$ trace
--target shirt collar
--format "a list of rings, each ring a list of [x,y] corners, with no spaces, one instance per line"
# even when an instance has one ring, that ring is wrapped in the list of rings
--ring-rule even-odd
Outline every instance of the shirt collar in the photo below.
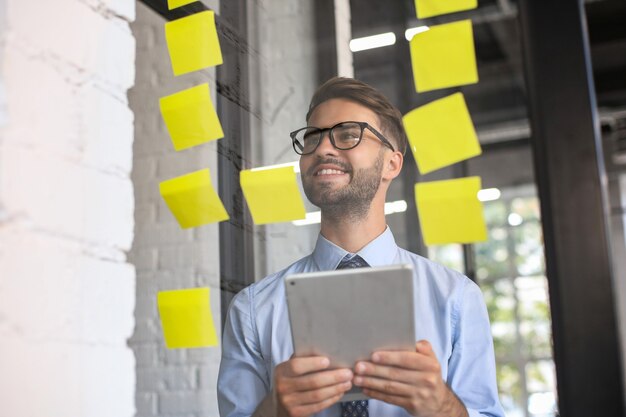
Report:
[[[382,266],[392,264],[396,257],[398,248],[392,233],[388,226],[384,232],[369,243],[357,253],[360,256],[371,266]],[[325,238],[320,233],[317,240],[312,256],[319,269],[323,271],[336,269],[341,261],[349,252],[338,246]]]

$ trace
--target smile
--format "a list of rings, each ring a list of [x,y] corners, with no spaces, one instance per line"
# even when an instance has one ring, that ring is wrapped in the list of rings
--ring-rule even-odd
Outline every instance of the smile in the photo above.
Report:
[[[345,172],[339,170],[333,169],[322,169],[316,173],[316,176],[331,175],[338,175],[345,174]]]

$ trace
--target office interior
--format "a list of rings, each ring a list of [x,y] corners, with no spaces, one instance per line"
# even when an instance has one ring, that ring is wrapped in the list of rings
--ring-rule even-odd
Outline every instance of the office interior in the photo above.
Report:
[[[306,201],[306,220],[255,226],[239,185],[240,170],[272,166],[298,166],[288,133],[305,125],[309,100],[318,85],[335,75],[355,77],[378,88],[404,113],[458,91],[464,94],[483,154],[422,176],[409,151],[402,173],[390,189],[386,206],[387,222],[400,246],[466,274],[481,287],[489,311],[495,348],[500,399],[508,417],[626,416],[626,2],[619,0],[479,0],[473,9],[418,20],[413,0],[201,0],[170,10],[166,0],[62,0],[58,2],[0,1],[0,397],[1,416],[70,416],[217,417],[216,389],[221,347],[169,349],[165,346],[157,304],[158,291],[208,286],[212,315],[219,334],[231,298],[243,288],[311,253],[319,231],[319,209]],[[479,176],[488,240],[471,244],[424,245],[413,191],[416,182]],[[408,38],[427,27],[467,19],[472,21],[479,82],[417,94],[414,88]],[[159,111],[159,98],[206,82],[225,135],[223,139],[176,153]],[[164,23],[213,9],[224,64],[179,76],[173,75],[164,33]],[[230,220],[182,230],[159,194],[159,182],[207,167]],[[368,38],[379,34],[382,45]]]

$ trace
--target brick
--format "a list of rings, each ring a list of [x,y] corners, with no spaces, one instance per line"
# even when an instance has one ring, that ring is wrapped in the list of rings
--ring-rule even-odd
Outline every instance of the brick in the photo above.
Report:
[[[161,343],[162,348],[159,352],[159,363],[167,365],[188,365],[187,349],[166,349],[163,343]]]
[[[135,354],[137,368],[152,367],[156,366],[158,362],[158,348],[156,344],[144,345],[139,345],[133,344],[131,346]]]
[[[206,390],[212,390],[216,389],[217,385],[217,377],[219,370],[220,351],[216,349],[216,353],[209,356],[205,362],[207,363],[200,366],[198,370],[199,388]]]
[[[129,249],[132,241],[133,209],[133,198],[132,185],[129,180],[106,174],[76,165],[70,161],[60,160],[46,153],[20,147],[4,146],[0,162],[0,187],[3,193],[3,202],[10,210],[18,212],[27,217],[38,227],[49,231],[89,242],[110,245],[125,250]],[[10,181],[18,176],[21,181]]]
[[[141,223],[152,223],[156,222],[156,204],[147,203],[145,204],[135,204],[135,218],[141,220]],[[142,236],[136,236],[135,243],[137,238]],[[134,182],[132,183],[136,186]]]
[[[53,2],[37,2],[37,13],[33,13],[32,1],[12,0],[7,8],[7,17],[15,37],[21,42],[31,47],[34,51],[32,55],[60,57],[61,60],[75,66],[80,70],[77,81],[81,81],[83,77],[95,76],[104,83],[114,86],[122,93],[133,85],[134,77],[134,52],[135,44],[127,22],[120,19],[109,19],[96,12],[86,4],[73,0],[60,0]],[[35,26],[38,31],[32,31]],[[59,10],[64,12],[59,15]]]
[[[134,331],[132,335],[129,339],[129,344],[133,345],[144,344],[150,344],[156,341],[162,344],[162,337],[160,333],[160,325],[153,320],[149,319],[137,319],[136,322]]]
[[[158,402],[159,412],[163,414],[173,414],[196,413],[200,412],[209,408],[214,396],[209,393],[201,391],[175,391],[173,392],[163,392],[158,394]]]
[[[190,265],[194,265],[200,268],[213,268],[216,266],[215,259],[215,254],[219,254],[219,242],[215,241],[213,242],[197,242],[185,243],[172,246],[165,246],[159,249],[158,262],[159,268],[170,269],[183,268]]]
[[[3,136],[4,144],[18,143],[32,147],[36,146],[48,153],[76,160],[80,158],[84,138],[80,137],[78,107],[75,95],[77,87],[70,82],[62,71],[58,70],[52,63],[42,58],[32,58],[27,56],[14,43],[7,43],[5,54],[12,58],[4,60],[3,69],[9,121]],[[32,96],[39,96],[38,100],[33,100]],[[38,83],[32,83],[35,78]],[[40,94],[43,90],[47,94]],[[56,111],[49,111],[52,107]]]
[[[131,417],[134,413],[134,363],[132,352],[125,346],[110,347],[83,345],[48,340],[35,343],[17,334],[9,335],[4,334],[0,346],[0,369],[11,378],[0,377],[0,390],[8,395],[3,396],[3,415],[18,416],[42,416],[46,415],[103,417],[112,415],[124,417]]]
[[[151,186],[151,191],[153,186],[155,185],[156,181],[157,159],[153,157],[139,157],[135,155],[133,163],[132,176],[133,183],[136,185],[136,189],[146,185]]]
[[[215,160],[217,141],[212,142],[182,151],[176,152],[170,152],[157,158],[157,175],[160,180],[182,175],[192,171],[203,169],[207,168],[208,164]],[[212,183],[216,190],[218,174],[216,169],[212,169]],[[168,136],[167,140],[170,140]]]
[[[148,271],[152,271],[156,270],[158,261],[157,259],[158,255],[157,249],[148,247],[149,248],[137,248],[132,250],[129,254],[129,261],[136,267],[138,272]]]
[[[92,85],[92,86],[82,89],[78,99],[78,105],[84,109],[80,123],[81,131],[86,139],[83,158],[85,164],[104,170],[115,172],[126,177],[130,174],[132,163],[133,123],[133,114],[128,105]]]
[[[132,333],[134,322],[133,314],[134,298],[134,268],[129,264],[109,262],[84,256],[79,245],[29,231],[3,234],[0,245],[0,268],[4,274],[15,278],[5,282],[0,290],[0,313],[10,325],[29,337],[45,339],[53,336],[55,340],[78,341],[85,343],[114,344],[124,340]],[[26,252],[35,262],[23,262]],[[26,299],[28,308],[23,308]]]
[[[141,293],[137,296],[136,301],[135,310],[134,314],[137,319],[152,319],[157,317],[158,313],[157,309],[156,294],[144,295]]]
[[[139,392],[135,394],[135,402],[137,415],[150,416],[157,416],[157,397],[156,393],[148,392]]]
[[[141,241],[154,244],[158,241],[160,245],[177,245],[192,242],[194,236],[193,229],[182,229],[176,222],[160,223],[155,223],[147,224],[142,221],[138,224],[137,231],[141,236]]]
[[[196,277],[196,272],[193,266],[172,270],[160,270],[152,272],[142,271],[138,276],[137,285],[139,294],[147,295],[155,295],[159,291],[169,290],[183,288],[189,288],[199,286]]]
[[[137,390],[141,392],[149,392],[156,391],[160,392],[169,391],[192,390],[196,388],[197,384],[197,378],[195,368],[185,365],[180,366],[161,366],[157,368],[139,368],[137,371]]]
[[[123,18],[128,21],[133,21],[135,18],[135,2],[124,0],[79,0],[87,4],[94,9],[99,10],[102,15],[106,16],[112,14]]]

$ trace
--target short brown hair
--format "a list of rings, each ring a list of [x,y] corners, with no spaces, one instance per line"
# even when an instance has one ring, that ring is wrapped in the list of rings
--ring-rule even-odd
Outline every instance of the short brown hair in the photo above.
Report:
[[[358,103],[368,108],[378,115],[380,119],[381,127],[386,135],[397,144],[397,149],[404,154],[407,147],[407,139],[402,120],[402,114],[382,93],[373,87],[361,81],[355,79],[343,77],[333,77],[320,86],[312,97],[306,117],[307,122],[317,106],[330,99],[338,98],[350,100]]]

